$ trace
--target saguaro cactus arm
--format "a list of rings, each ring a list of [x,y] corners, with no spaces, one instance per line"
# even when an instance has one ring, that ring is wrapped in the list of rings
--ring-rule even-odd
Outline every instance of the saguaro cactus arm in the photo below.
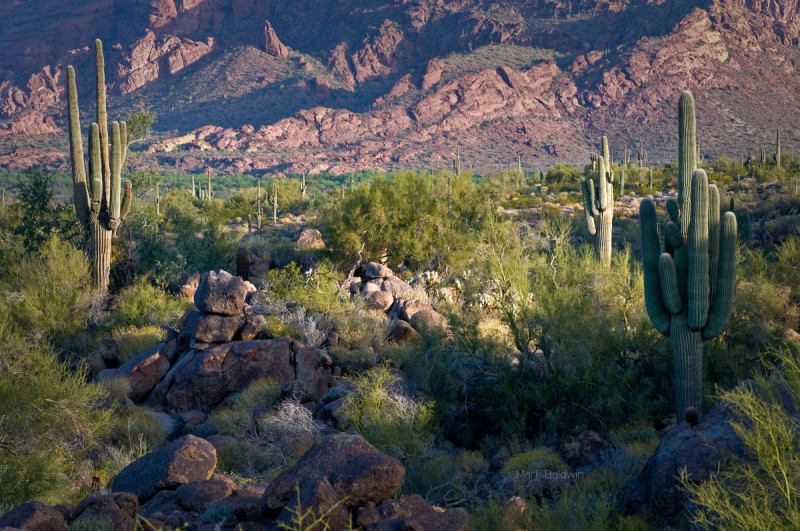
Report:
[[[723,331],[728,321],[733,305],[736,275],[736,254],[738,229],[736,215],[731,211],[724,213],[720,226],[719,253],[716,283],[710,311],[707,322],[702,332],[703,338],[708,339],[715,337]]]
[[[661,334],[669,335],[670,327],[670,315],[666,307],[662,296],[659,269],[659,261],[662,253],[657,231],[658,221],[655,206],[651,198],[644,198],[640,205],[640,216],[642,239],[642,257],[644,276],[644,285],[646,309],[653,325]]]
[[[74,68],[70,65],[67,69],[68,84],[67,82],[70,150],[73,181],[73,196],[77,217],[84,226],[89,222],[90,211],[90,203],[88,186],[85,167],[79,114],[78,101]]]

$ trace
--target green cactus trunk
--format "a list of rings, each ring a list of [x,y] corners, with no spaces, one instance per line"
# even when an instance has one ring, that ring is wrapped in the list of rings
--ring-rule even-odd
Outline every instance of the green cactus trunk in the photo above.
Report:
[[[121,174],[127,154],[127,128],[125,122],[112,122],[110,139],[109,135],[106,105],[106,94],[102,42],[95,40],[95,53],[97,104],[97,122],[91,124],[89,139],[89,178],[88,182],[84,158],[74,67],[67,67],[67,92],[70,151],[73,180],[73,197],[77,216],[88,235],[88,246],[92,268],[92,276],[95,289],[101,293],[107,293],[110,273],[112,239],[118,228],[129,212],[132,198],[132,189],[130,181],[121,182]]]
[[[581,184],[584,203],[584,209],[588,232],[595,237],[595,248],[597,257],[605,267],[610,266],[612,254],[612,237],[614,201],[613,190],[613,181],[610,170],[605,160],[601,155],[598,160],[598,171],[596,175],[597,185],[593,179],[584,179]],[[607,139],[603,137],[604,152],[607,148]]]
[[[197,193],[194,175],[192,175],[192,197],[196,199],[197,197]]]
[[[277,183],[273,183],[273,188],[272,202],[273,210],[273,224],[277,226],[277,221],[278,199],[278,194]]]
[[[304,201],[306,200],[306,193],[307,189],[306,180],[306,175],[307,174],[303,173],[302,178],[300,190],[301,192],[301,200]]]
[[[649,170],[648,183],[648,188],[651,189],[653,188],[653,170],[651,169]]]
[[[624,169],[620,172],[619,193],[620,197],[624,196],[625,184],[625,171]]]
[[[776,163],[776,167],[780,169],[782,164],[781,157],[781,132],[779,128],[776,132],[776,153],[775,157]]]
[[[676,412],[679,420],[689,406],[700,412],[702,404],[702,366],[703,340],[713,338],[724,330],[732,307],[735,284],[737,222],[735,215],[729,211],[720,218],[719,195],[716,186],[708,184],[705,171],[694,169],[697,153],[696,147],[694,102],[691,93],[684,91],[681,95],[679,105],[679,199],[668,202],[667,207],[671,220],[666,223],[664,233],[666,252],[662,252],[655,205],[651,198],[644,199],[640,206],[646,308],[654,326],[660,333],[671,336],[674,363]]]

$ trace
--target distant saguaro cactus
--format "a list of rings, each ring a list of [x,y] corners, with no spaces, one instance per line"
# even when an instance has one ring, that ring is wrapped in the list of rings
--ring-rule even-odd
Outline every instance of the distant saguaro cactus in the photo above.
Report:
[[[278,192],[277,181],[273,185],[273,193],[271,198],[272,202],[273,212],[273,224],[277,226],[277,221],[278,199]]]
[[[780,129],[776,129],[776,148],[775,159],[777,168],[781,168],[781,133]]]
[[[708,185],[706,171],[696,169],[696,133],[694,101],[691,92],[683,91],[679,103],[679,180],[678,200],[670,200],[667,205],[670,220],[665,224],[664,233],[666,252],[662,252],[655,205],[651,198],[644,198],[640,207],[645,296],[646,308],[654,327],[661,333],[671,337],[673,351],[677,415],[680,420],[688,408],[695,408],[699,413],[702,405],[702,362],[703,340],[712,338],[722,332],[727,323],[734,299],[737,234],[737,221],[734,212],[727,212],[720,218],[719,194],[716,185]]]
[[[612,231],[614,200],[613,189],[613,177],[606,164],[604,156],[599,156],[598,161],[598,170],[596,176],[597,183],[592,178],[583,179],[581,184],[583,197],[585,217],[588,231],[595,239],[596,254],[604,266],[610,266],[612,250]],[[607,139],[603,137],[604,147],[607,146]]]
[[[302,175],[301,185],[300,183],[301,200],[304,201],[306,200],[307,187],[306,182],[306,175],[304,172]]]
[[[88,182],[84,156],[74,67],[67,67],[67,83],[70,151],[73,182],[73,197],[77,216],[89,235],[89,250],[94,288],[104,294],[108,289],[111,261],[112,238],[130,210],[132,195],[132,183],[126,180],[123,193],[121,175],[127,154],[127,128],[125,122],[112,122],[110,138],[107,119],[104,62],[102,43],[99,39],[95,41],[96,82],[97,98],[96,122],[91,124],[88,147],[89,155],[89,178]]]

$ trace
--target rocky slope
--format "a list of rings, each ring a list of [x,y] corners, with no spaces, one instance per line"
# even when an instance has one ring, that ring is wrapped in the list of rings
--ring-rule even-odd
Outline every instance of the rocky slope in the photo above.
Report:
[[[776,127],[785,128],[784,143],[791,150],[798,133],[792,129],[800,114],[793,102],[800,91],[800,2],[793,0],[584,0],[577,2],[505,0],[491,3],[472,0],[254,2],[247,0],[83,0],[67,8],[54,0],[13,1],[0,6],[0,16],[9,23],[0,57],[0,165],[17,166],[39,161],[58,166],[67,156],[61,133],[66,64],[75,64],[85,99],[92,91],[90,40],[95,36],[104,39],[113,115],[119,115],[137,101],[146,101],[158,113],[157,134],[137,163],[165,165],[191,171],[211,167],[223,172],[280,173],[290,171],[343,172],[366,168],[416,167],[434,169],[447,165],[458,145],[467,164],[479,171],[503,167],[520,155],[528,168],[540,167],[560,161],[584,162],[599,131],[607,132],[616,147],[646,145],[652,162],[667,161],[673,151],[672,128],[663,127],[681,88],[692,88],[698,100],[703,154],[751,152],[769,141]],[[25,143],[25,135],[49,135],[47,142]]]

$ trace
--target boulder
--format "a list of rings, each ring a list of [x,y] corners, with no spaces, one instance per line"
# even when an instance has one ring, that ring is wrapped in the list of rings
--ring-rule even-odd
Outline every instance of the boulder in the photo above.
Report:
[[[418,300],[413,300],[397,299],[390,312],[390,318],[403,320],[410,323],[414,315],[419,312],[425,310],[433,310],[433,307],[429,303]]]
[[[319,230],[310,228],[302,231],[296,242],[295,247],[298,251],[317,250],[325,249],[326,246],[322,238],[322,236]]]
[[[277,524],[289,527],[294,523],[293,519],[298,510],[302,513],[309,511],[302,520],[301,528],[310,530],[325,529],[350,529],[350,513],[342,500],[326,477],[307,480],[299,487],[299,491],[294,494],[286,507],[282,510],[277,519]],[[324,519],[312,527],[312,525],[320,515],[325,515]]]
[[[407,342],[419,337],[419,333],[406,321],[395,319],[390,322],[388,327],[389,331],[389,339],[398,342]]]
[[[151,498],[158,490],[174,489],[183,484],[211,478],[216,467],[216,451],[209,441],[191,435],[187,435],[142,457],[128,465],[112,480],[111,492],[134,492],[141,502]]]
[[[113,524],[114,530],[131,531],[136,530],[137,517],[140,507],[137,496],[129,492],[120,492],[112,494],[103,494],[99,492],[93,492],[79,504],[73,513],[73,522],[87,522],[100,518],[109,518]]]
[[[395,530],[436,530],[448,531],[467,530],[468,513],[464,509],[458,508],[445,510],[428,504],[421,496],[416,494],[403,496],[398,499],[387,499],[377,507],[369,508],[360,511],[356,522],[358,526],[366,530],[374,531]]]
[[[166,403],[175,410],[186,411],[193,409],[203,410],[216,405],[229,395],[242,390],[255,380],[267,377],[272,378],[278,385],[294,380],[295,372],[292,362],[292,340],[287,337],[268,340],[240,341],[215,346],[203,351],[185,354],[187,361],[178,367],[165,394]]]
[[[189,483],[182,485],[175,491],[177,503],[187,511],[202,513],[210,505],[231,495],[233,490],[229,482],[218,479],[210,479],[208,480],[200,481]]]
[[[363,274],[362,278],[369,280],[374,279],[383,279],[388,278],[394,276],[392,270],[388,267],[382,264],[375,262],[370,262],[365,265]]]
[[[239,339],[246,341],[256,339],[264,334],[267,322],[265,317],[260,314],[252,314],[247,317],[237,333]]]
[[[622,500],[624,514],[643,513],[655,514],[667,518],[675,518],[682,512],[686,501],[684,492],[680,489],[678,477],[684,467],[694,481],[704,481],[730,458],[746,458],[746,451],[743,441],[736,433],[730,423],[732,417],[730,409],[723,403],[719,403],[704,416],[695,428],[683,421],[666,433],[639,475],[627,485]]]
[[[344,504],[348,507],[361,507],[370,504],[376,504],[396,494],[402,486],[405,475],[405,469],[399,461],[381,453],[362,437],[356,434],[338,433],[327,438],[312,448],[294,465],[282,473],[270,483],[261,501],[261,508],[264,515],[269,518],[277,517],[296,494],[296,485],[304,490],[306,482],[317,482],[322,478],[327,479],[338,499],[345,499]]]
[[[390,292],[384,291],[373,291],[368,293],[365,299],[368,307],[372,309],[384,312],[388,310],[392,306],[394,299]]]
[[[170,361],[167,355],[166,344],[162,343],[146,352],[133,358],[117,369],[108,369],[100,372],[94,379],[99,382],[111,380],[117,378],[126,378],[131,386],[127,396],[135,402],[143,401],[167,373],[170,367]]]
[[[332,364],[332,359],[326,354],[321,354],[316,350],[305,348],[298,348],[295,354],[295,376],[296,380],[310,397],[316,400],[324,395],[334,382],[330,375],[330,368]]]
[[[0,529],[10,528],[25,531],[67,531],[68,527],[62,514],[57,510],[40,502],[32,501],[21,504],[0,517]]]
[[[183,320],[183,327],[181,334],[189,337],[194,341],[201,343],[227,343],[232,341],[245,321],[243,317],[239,315],[229,315],[208,314],[193,310],[188,313]]]
[[[430,332],[439,331],[444,331],[449,327],[446,318],[432,309],[425,309],[415,313],[410,320],[411,325],[418,331],[422,332],[426,331]]]
[[[193,299],[193,298],[202,279],[202,275],[196,271],[191,274],[180,288],[180,292],[182,296],[188,299]]]
[[[289,54],[288,48],[281,42],[270,22],[266,19],[264,28],[265,40],[265,50],[268,54],[281,59],[287,59]]]
[[[390,276],[382,281],[380,287],[381,291],[388,292],[395,298],[409,298],[413,293],[413,288],[408,284],[406,282],[395,276]]]
[[[248,294],[248,288],[240,277],[232,275],[226,271],[220,270],[219,272],[211,271],[204,275],[194,295],[194,303],[201,312],[231,316],[242,315],[246,298]]]

